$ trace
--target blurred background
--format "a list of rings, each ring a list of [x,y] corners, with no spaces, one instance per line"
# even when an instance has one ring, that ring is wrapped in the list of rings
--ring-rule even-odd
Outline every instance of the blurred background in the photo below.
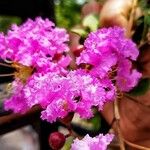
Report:
[[[100,27],[105,25],[112,26],[109,24],[104,24],[104,22],[101,22],[100,14],[104,4],[108,0],[0,0],[0,32],[6,33],[7,31],[13,23],[20,24],[24,22],[29,18],[33,19],[38,16],[40,16],[43,18],[48,18],[54,22],[59,27],[63,27],[67,29],[70,36],[70,43],[71,55],[79,55],[75,53],[82,50],[81,44],[83,43],[83,39],[86,37],[89,32],[94,31]],[[11,112],[7,112],[3,110],[3,101],[9,94],[7,89],[8,85],[14,79],[9,77],[0,77],[0,150],[49,150],[48,139],[49,134],[53,131],[59,130],[65,133],[67,132],[63,125],[60,123],[50,124],[46,122],[40,120],[40,109],[35,108],[25,115],[15,115]],[[106,122],[102,116],[101,117],[95,108],[95,117],[89,120],[81,120],[78,115],[74,117],[72,126],[74,131],[82,137],[88,133],[92,136],[96,136],[99,132],[103,133],[107,133],[109,131],[110,127]],[[133,26],[135,30],[132,33],[132,39],[138,44],[140,44],[149,38],[150,42],[150,36],[147,35],[150,25],[150,4],[149,0],[139,0],[139,5],[141,9],[138,10],[136,24],[135,22]],[[14,71],[6,67],[0,66],[0,74],[8,73]],[[73,139],[71,136],[67,141],[63,150],[70,150],[70,144]],[[115,141],[109,149],[111,150],[113,149],[115,150],[119,149],[118,143]],[[120,24],[119,25],[124,27],[126,23]],[[149,84],[150,82],[144,82],[144,88],[145,84]],[[4,62],[1,59],[0,62]],[[130,16],[125,16],[128,18]],[[109,14],[105,12],[105,14]]]

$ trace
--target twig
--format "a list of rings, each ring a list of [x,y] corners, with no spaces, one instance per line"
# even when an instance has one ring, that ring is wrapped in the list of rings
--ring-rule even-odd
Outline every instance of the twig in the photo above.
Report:
[[[0,62],[0,66],[9,67],[10,68],[14,68],[12,66],[7,64],[3,63]]]
[[[5,77],[14,76],[16,74],[12,73],[9,73],[11,74],[0,74],[0,77]]]
[[[131,33],[134,21],[135,16],[135,12],[137,5],[137,0],[133,0],[132,5],[130,17],[128,23],[128,29],[127,27],[128,31],[128,37],[131,37],[132,35],[132,33]]]
[[[134,148],[141,150],[150,150],[150,148],[149,148],[135,144],[128,141],[124,139],[123,139],[125,143]]]
[[[114,113],[116,121],[116,125],[118,137],[119,141],[120,147],[121,150],[125,150],[125,146],[123,138],[121,133],[120,126],[120,115],[118,107],[118,99],[115,99],[114,104]]]

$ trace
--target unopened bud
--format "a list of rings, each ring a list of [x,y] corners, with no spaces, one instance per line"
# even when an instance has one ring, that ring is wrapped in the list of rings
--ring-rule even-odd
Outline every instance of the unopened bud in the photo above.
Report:
[[[58,150],[62,148],[64,146],[65,142],[65,137],[62,133],[58,132],[54,132],[50,134],[49,139],[49,143],[50,147],[54,150]]]

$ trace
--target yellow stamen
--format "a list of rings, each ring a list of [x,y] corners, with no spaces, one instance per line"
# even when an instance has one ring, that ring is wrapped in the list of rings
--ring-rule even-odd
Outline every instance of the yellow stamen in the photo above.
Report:
[[[23,83],[25,83],[27,79],[31,76],[33,72],[33,68],[29,67],[30,66],[25,66],[21,64],[17,63],[13,63],[12,66],[13,67],[16,69],[15,76],[15,77],[20,79]]]

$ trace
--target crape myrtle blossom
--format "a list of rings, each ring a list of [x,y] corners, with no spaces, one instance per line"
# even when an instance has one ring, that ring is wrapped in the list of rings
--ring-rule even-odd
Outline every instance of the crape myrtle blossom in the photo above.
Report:
[[[5,37],[3,33],[0,33],[0,55],[2,55],[2,51],[3,53],[6,48],[5,45]]]
[[[40,18],[36,18],[35,22],[29,19],[27,22],[20,26],[13,25],[6,35],[0,33],[0,57],[3,59],[9,59],[20,67],[18,64],[23,65],[25,69],[22,72],[24,71],[23,82],[21,82],[21,78],[16,78],[12,85],[13,90],[10,98],[5,101],[5,110],[11,109],[17,113],[24,113],[29,109],[38,104],[42,107],[41,118],[51,123],[65,117],[72,112],[79,114],[81,118],[87,119],[93,117],[92,107],[96,107],[100,110],[102,110],[105,103],[116,99],[118,92],[125,92],[131,90],[137,83],[141,75],[132,65],[132,61],[135,61],[139,53],[134,43],[129,39],[125,38],[124,34],[124,30],[118,27],[108,28],[104,28],[94,32],[90,33],[84,44],[84,49],[76,60],[77,64],[83,68],[72,71],[67,68],[71,60],[69,56],[67,55],[68,47],[66,43],[69,40],[65,30],[55,27],[53,23],[47,19],[43,20]],[[97,149],[102,150],[106,150],[107,146],[114,136],[108,134],[104,136],[100,134],[99,136],[92,138],[87,135],[81,140],[76,139],[72,145],[72,150],[78,150],[82,149],[89,150],[93,150]]]
[[[136,69],[132,69],[132,65],[131,61],[127,60],[129,59],[122,58],[119,62],[118,65],[118,69],[116,79],[117,84],[118,88],[122,91],[128,91],[138,83],[138,79],[140,79],[141,75],[141,73],[137,72],[137,70]]]
[[[26,101],[24,97],[24,91],[23,93],[24,85],[20,81],[16,79],[12,84],[12,90],[11,92],[12,96],[6,100],[5,99],[4,104],[5,110],[13,110],[14,113],[19,113],[23,114],[24,113],[28,110],[29,110],[30,107],[28,106]]]
[[[42,18],[38,17],[34,21],[30,19],[29,19],[23,24],[19,26],[15,25],[16,24],[12,25],[12,26],[10,30],[9,29],[6,35],[5,35],[1,33],[0,36],[0,57],[3,59],[8,59],[12,61],[22,65],[31,67],[36,68],[36,70],[40,69],[44,69],[46,68],[42,66],[50,61],[54,61],[56,55],[61,54],[64,61],[64,59],[66,59],[66,63],[62,65],[65,67],[70,63],[70,58],[63,55],[63,53],[68,51],[69,49],[66,43],[67,42],[69,41],[69,35],[67,34],[65,29],[55,27],[54,23],[50,21],[47,19],[43,20]],[[61,56],[57,61],[61,60]]]
[[[13,25],[6,35],[0,32],[0,57],[3,59],[8,59],[12,61],[12,66],[16,69],[15,76],[16,80],[12,84],[12,89],[14,89],[12,93],[12,97],[6,100],[5,101],[5,107],[7,110],[10,109],[17,113],[23,113],[30,108],[26,103],[26,99],[24,97],[23,87],[28,83],[26,82],[28,78],[32,77],[32,74],[39,72],[45,73],[50,72],[54,72],[58,74],[65,74],[68,72],[66,68],[69,64],[71,60],[70,56],[66,54],[69,49],[66,43],[70,39],[65,29],[55,27],[53,22],[52,22],[47,19],[43,20],[42,18],[38,17],[34,20],[29,19],[23,24],[19,26]],[[14,90],[18,88],[20,90]]]
[[[71,59],[70,56],[61,56],[61,59],[57,62],[53,62],[46,57],[39,58],[38,61],[39,62],[36,62],[38,67],[36,67],[36,72],[46,72],[44,73],[49,72],[55,72],[55,73],[57,72],[59,74],[67,74],[68,71],[66,67],[70,64]]]
[[[106,134],[105,136],[102,134],[97,135],[99,136],[93,137],[93,138],[88,135],[85,136],[82,140],[76,139],[74,141],[71,147],[71,150],[106,150],[108,145],[109,145],[112,140],[114,136],[113,134]]]
[[[105,102],[112,100],[115,96],[115,87],[106,79],[99,81],[97,78],[93,77],[85,72],[80,70],[75,70],[77,71],[71,71],[66,75],[68,76],[61,76],[55,73],[51,73],[43,74],[39,73],[35,74],[29,79],[27,84],[24,88],[25,99],[27,100],[27,104],[31,107],[37,104],[40,104],[43,108],[44,110],[41,115],[42,119],[45,119],[50,122],[56,121],[57,118],[62,118],[66,116],[69,112],[75,112],[79,114],[82,118],[89,118],[93,116],[92,109],[90,109],[94,106],[99,106],[97,107],[101,110],[102,109]],[[109,87],[109,90],[105,90],[108,89]]]
[[[65,117],[69,112],[75,112],[79,114],[83,118],[89,118],[93,116],[92,109],[93,106],[97,106],[101,111],[105,102],[113,100],[115,97],[115,88],[112,84],[108,79],[98,80],[97,78],[93,77],[86,72],[82,70],[78,70],[74,71],[70,71],[65,77],[57,73],[59,72],[50,72],[44,73],[46,72],[35,73],[27,80],[25,85],[21,82],[15,80],[12,85],[13,91],[13,96],[9,99],[5,100],[5,110],[11,109],[16,113],[23,113],[36,104],[40,104],[44,110],[41,115],[42,119],[46,119],[47,121],[52,122],[56,121],[56,119]]]
[[[142,75],[134,69],[132,69],[132,64],[131,60],[135,60],[138,55],[138,51],[134,43],[128,39],[125,39],[123,30],[117,27],[114,28],[102,29],[92,33],[88,37],[85,42],[85,51],[82,52],[80,57],[78,57],[77,61],[80,65],[80,63],[86,63],[92,65],[92,70],[79,70],[71,71],[64,69],[70,62],[70,56],[63,56],[56,53],[58,55],[53,55],[54,58],[45,56],[38,58],[38,61],[35,63],[39,66],[39,70],[30,76],[23,85],[19,84],[13,84],[13,87],[16,88],[23,87],[20,91],[20,96],[15,96],[18,92],[14,92],[11,101],[11,107],[7,107],[8,103],[9,105],[8,99],[5,104],[6,108],[14,109],[15,111],[21,112],[19,108],[16,111],[15,108],[16,104],[22,96],[22,100],[25,105],[24,108],[30,108],[36,104],[40,104],[44,110],[43,111],[41,117],[49,122],[53,122],[57,120],[57,118],[62,118],[66,116],[69,112],[75,112],[79,114],[82,118],[89,118],[93,116],[92,107],[95,106],[102,110],[105,102],[115,99],[116,93],[118,89],[122,91],[128,91],[137,84],[138,80]],[[14,27],[16,32],[22,28],[21,32],[26,31],[26,32],[33,28],[32,24],[35,23],[30,20],[23,24],[20,28],[16,26]],[[50,22],[44,24],[40,17],[36,20],[38,28],[42,24],[47,29],[52,28]],[[115,69],[116,71],[113,77],[114,82],[109,76]],[[33,57],[39,54],[36,52]],[[58,61],[57,60],[58,58],[62,58]],[[41,50],[39,53],[43,53]],[[3,44],[4,41],[1,39]],[[13,100],[14,102],[14,108],[13,105]]]
[[[70,62],[70,57],[68,56],[59,55],[59,53],[52,54],[47,52],[52,51],[50,45],[49,49],[42,49],[42,46],[40,46],[39,53],[33,53],[32,57],[37,66],[38,70],[27,79],[25,83],[20,84],[13,84],[14,88],[24,87],[20,89],[20,96],[15,96],[18,92],[14,92],[11,101],[11,107],[7,107],[8,103],[9,105],[8,99],[5,104],[6,108],[14,109],[16,113],[17,112],[21,112],[21,108],[15,109],[16,104],[22,96],[22,100],[25,105],[24,108],[30,108],[38,103],[42,106],[43,110],[41,117],[46,120],[50,122],[54,122],[59,118],[63,118],[70,112],[75,112],[79,114],[82,118],[89,118],[93,116],[92,107],[96,106],[101,111],[105,102],[110,101],[115,99],[116,93],[118,89],[122,91],[127,91],[136,85],[139,78],[140,78],[141,74],[134,69],[132,69],[132,64],[131,60],[136,60],[138,55],[138,51],[134,43],[130,40],[124,37],[124,33],[122,29],[117,27],[113,27],[115,28],[102,29],[95,32],[91,33],[84,43],[85,49],[78,58],[77,61],[78,64],[83,63],[92,65],[92,70],[79,70],[71,71],[64,69]],[[24,24],[20,27],[17,26],[13,26],[14,32],[10,31],[10,36],[12,32],[12,35],[22,33],[24,37],[27,35],[26,39],[34,37],[33,40],[37,37],[33,35],[38,32],[42,34],[36,42],[35,41],[30,45],[31,47],[33,43],[33,49],[40,44],[36,44],[41,40],[43,33],[44,35],[43,39],[47,34],[47,40],[49,36],[48,32],[55,29],[50,21],[46,20],[44,22],[41,18],[37,18],[35,22],[31,20],[29,20]],[[61,36],[63,39],[64,31],[61,35],[59,31],[59,34],[55,37],[60,36],[61,44],[56,42],[51,42],[51,44],[57,45],[62,44],[66,46],[64,42],[66,39],[61,41]],[[36,63],[36,56],[40,55],[42,56],[45,51],[50,56],[44,55],[43,57],[39,57]],[[114,71],[113,82],[111,77],[110,79],[110,74]],[[18,57],[17,51],[15,54],[12,53],[17,59]],[[33,31],[29,34],[27,34],[28,31]],[[3,37],[0,41],[4,42]],[[14,102],[14,108],[13,105],[13,100]],[[58,48],[60,52],[59,45]]]
[[[115,66],[116,72],[116,83],[120,90],[124,91],[128,91],[132,89],[137,83],[138,80],[141,76],[141,74],[134,69],[133,71],[131,64],[131,61],[135,61],[139,53],[135,43],[134,43],[129,39],[125,38],[124,34],[124,30],[118,27],[114,27],[112,28],[106,28],[100,29],[94,32],[90,33],[84,44],[84,51],[82,51],[80,57],[77,58],[77,64],[83,64],[81,63],[87,64],[92,66],[92,68],[90,71],[91,74],[97,77],[102,78],[106,77],[111,72],[113,67]],[[130,79],[133,78],[133,80]]]

